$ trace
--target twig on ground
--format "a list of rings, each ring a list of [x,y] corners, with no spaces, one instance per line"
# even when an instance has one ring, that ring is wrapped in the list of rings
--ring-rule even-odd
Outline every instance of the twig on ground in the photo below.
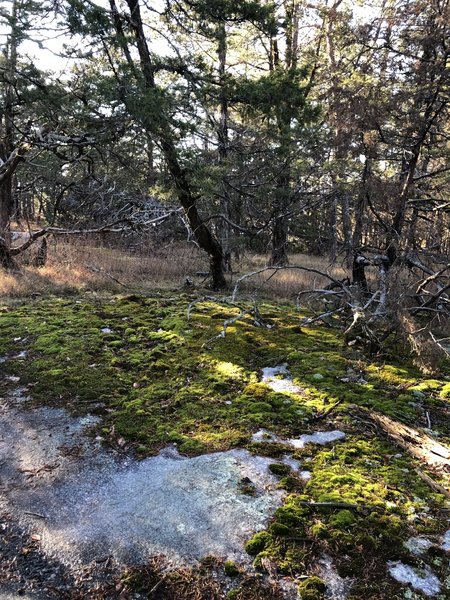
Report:
[[[27,515],[34,516],[38,518],[44,519],[48,518],[44,515],[39,513],[27,511],[24,511],[24,514]]]
[[[337,401],[337,402],[324,412],[311,417],[310,421],[314,421],[313,422],[325,419],[327,417],[339,406],[344,402],[344,398]]]

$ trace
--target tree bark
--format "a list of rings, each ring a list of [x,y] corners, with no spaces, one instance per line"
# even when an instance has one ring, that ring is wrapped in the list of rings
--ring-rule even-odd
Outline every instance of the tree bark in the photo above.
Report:
[[[275,217],[272,230],[272,245],[271,256],[269,260],[269,266],[286,266],[289,262],[287,252],[288,229],[286,216],[283,215]]]
[[[5,102],[3,112],[3,122],[0,122],[0,130],[3,135],[0,144],[0,157],[2,161],[0,176],[0,263],[6,270],[16,267],[10,252],[10,221],[14,211],[13,178],[13,174],[22,158],[21,148],[15,148],[13,139],[14,101],[14,84],[16,77],[18,34],[18,1],[13,1],[10,20],[11,24],[6,46],[6,66],[7,76],[5,86]]]
[[[225,168],[228,155],[228,101],[227,92],[225,87],[227,51],[227,35],[225,23],[221,22],[217,31],[218,43],[217,53],[219,62],[218,71],[220,84],[219,103],[219,123],[217,131],[218,145],[218,156],[219,164],[222,168]],[[223,249],[224,265],[224,270],[232,271],[231,260],[232,244],[232,229],[227,221],[223,220],[220,225],[221,239],[221,244]],[[222,182],[221,211],[229,220],[232,215],[230,194],[222,172]]]

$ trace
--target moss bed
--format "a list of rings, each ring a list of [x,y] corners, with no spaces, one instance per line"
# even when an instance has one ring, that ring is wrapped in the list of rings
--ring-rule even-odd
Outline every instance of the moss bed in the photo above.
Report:
[[[431,489],[415,473],[416,462],[362,419],[355,418],[355,406],[381,413],[415,427],[426,428],[430,421],[442,444],[450,441],[450,369],[444,363],[440,378],[425,379],[402,349],[376,360],[345,346],[339,331],[323,327],[301,327],[300,316],[293,306],[261,302],[258,308],[267,326],[256,326],[250,314],[234,321],[246,304],[236,308],[216,300],[160,292],[148,297],[86,294],[72,297],[52,297],[5,304],[0,308],[0,348],[3,397],[19,386],[28,389],[30,406],[42,404],[64,408],[74,414],[95,413],[103,418],[98,432],[108,443],[120,445],[144,458],[170,443],[176,443],[180,452],[190,455],[239,447],[274,457],[271,469],[287,492],[284,505],[278,509],[268,528],[248,541],[247,548],[257,569],[267,573],[267,561],[275,565],[279,577],[312,576],[298,584],[301,597],[314,600],[324,597],[324,589],[314,567],[324,551],[332,557],[341,576],[355,578],[349,599],[419,598],[423,596],[398,585],[387,573],[386,561],[403,559],[420,567],[424,559],[444,581],[447,575],[445,554],[435,546],[423,558],[408,554],[403,542],[413,535],[436,536],[445,529],[445,498]],[[305,481],[276,460],[287,451],[284,445],[252,442],[252,434],[263,427],[286,439],[319,429],[343,429],[346,438],[330,446],[309,445],[292,453],[313,476]],[[300,394],[278,393],[260,381],[262,368],[287,362],[294,383],[303,390]],[[228,565],[224,574],[235,582],[229,597],[239,598],[239,572]],[[318,506],[314,503],[350,504],[350,508]],[[328,417],[316,421],[338,402]],[[224,337],[222,327],[230,320]],[[430,473],[438,482],[440,474]]]

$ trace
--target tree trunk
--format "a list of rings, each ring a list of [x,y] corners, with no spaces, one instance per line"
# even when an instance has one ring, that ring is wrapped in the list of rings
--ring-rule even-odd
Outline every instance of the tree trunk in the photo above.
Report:
[[[218,145],[218,159],[220,167],[225,168],[228,155],[228,99],[225,85],[227,50],[227,34],[225,25],[223,22],[219,25],[217,34],[218,38],[218,47],[217,51],[219,63],[218,70],[220,83],[219,104],[219,123],[217,131]],[[223,250],[224,264],[224,269],[228,271],[232,271],[231,259],[232,243],[232,230],[228,222],[224,220],[220,224],[220,239]],[[229,220],[231,216],[231,200],[228,188],[224,179],[224,175],[222,172],[222,183],[221,212]]]
[[[0,236],[0,266],[4,269],[8,270],[12,270],[16,268],[16,264],[11,254],[9,241],[4,238],[5,237]]]
[[[162,150],[172,177],[179,201],[183,208],[191,228],[201,249],[205,251],[210,256],[211,279],[211,289],[218,290],[226,287],[226,280],[224,275],[223,260],[223,251],[221,245],[200,217],[191,189],[186,173],[181,167],[179,163],[175,147],[172,141],[168,137],[160,141]]]
[[[140,115],[143,125],[150,137],[158,141],[169,170],[179,202],[184,210],[190,227],[201,249],[205,251],[210,257],[211,280],[211,289],[218,290],[226,287],[226,280],[224,274],[223,251],[219,242],[201,218],[198,211],[194,194],[186,172],[181,165],[175,145],[174,138],[168,120],[162,117],[156,124],[152,118]],[[145,35],[140,8],[140,0],[126,0],[130,13],[128,23],[131,27],[135,37],[139,58],[140,70],[148,90],[158,90],[154,76],[154,66]],[[109,0],[115,16],[114,23],[116,28],[117,40],[129,62],[132,58],[122,33],[121,24],[117,22],[117,11],[114,0]],[[125,94],[123,100],[127,105],[129,99]],[[133,106],[129,110],[133,115]]]
[[[354,257],[353,265],[352,270],[353,279],[353,283],[358,286],[358,287],[365,296],[368,292],[368,286],[366,277],[365,272],[365,267],[367,266],[367,262],[365,258],[360,253],[356,253]]]
[[[271,256],[269,260],[269,266],[283,266],[289,263],[287,252],[288,232],[287,221],[286,217],[283,215],[275,218],[272,231],[272,247]]]
[[[0,179],[0,264],[5,268],[9,269],[14,268],[15,264],[10,253],[10,222],[14,209],[13,180],[14,172],[21,159],[20,149],[14,150],[13,132],[14,128],[13,120],[14,116],[13,106],[14,102],[14,83],[16,79],[17,51],[19,33],[18,28],[18,1],[13,1],[10,20],[11,26],[6,45],[6,68],[7,72],[5,88],[5,101],[3,113],[3,122],[0,122],[0,131],[3,135],[0,144],[0,156],[4,170]]]

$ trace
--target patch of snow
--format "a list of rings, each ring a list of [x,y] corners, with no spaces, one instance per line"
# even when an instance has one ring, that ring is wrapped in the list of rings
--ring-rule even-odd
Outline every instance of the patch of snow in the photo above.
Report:
[[[333,563],[332,558],[325,553],[319,561],[319,574],[327,586],[325,593],[325,598],[332,600],[345,600],[349,593],[353,582],[353,578],[344,578],[340,577]]]
[[[21,360],[26,358],[28,354],[29,353],[25,350],[23,350],[13,357],[15,359]]]
[[[434,545],[432,541],[426,538],[418,536],[416,537],[412,537],[407,540],[404,544],[409,551],[416,556],[424,554],[430,548]]]
[[[447,530],[442,539],[442,543],[440,547],[440,548],[447,552],[450,552],[450,530]]]
[[[274,434],[263,428],[252,435],[252,441],[257,442],[276,443],[280,443],[285,444],[287,442],[275,434]]]
[[[300,471],[300,473],[299,474],[302,479],[307,480],[311,479],[312,475],[313,474],[309,471]]]
[[[289,445],[299,449],[304,447],[308,443],[312,443],[322,445],[345,438],[345,433],[339,430],[320,432],[316,432],[312,434],[303,434],[298,438],[284,439],[272,433],[265,429],[261,429],[252,435],[252,441],[257,442],[277,443]]]
[[[267,367],[262,369],[262,377],[261,381],[274,391],[280,393],[286,393],[301,394],[304,390],[300,386],[294,385],[286,362],[280,365],[273,367]]]
[[[104,333],[112,333],[112,331],[109,327],[105,327],[101,329],[101,332]]]
[[[255,532],[265,528],[272,514],[282,501],[285,492],[277,489],[277,478],[267,470],[272,458],[253,456],[246,450],[235,450],[189,458],[180,456],[175,446],[168,446],[157,455],[139,462],[102,447],[102,440],[86,434],[86,430],[98,421],[95,417],[72,418],[64,409],[40,408],[27,411],[5,406],[0,412],[0,476],[3,488],[0,508],[13,512],[26,527],[32,523],[33,533],[41,536],[40,544],[43,551],[67,564],[89,563],[100,556],[111,555],[120,563],[145,562],[150,555],[163,554],[180,561],[191,562],[210,554],[238,561],[250,561],[244,550],[244,544]],[[241,494],[240,483],[245,477],[251,481],[256,491],[255,497]],[[28,513],[43,514],[46,519],[37,519]]]
[[[300,438],[296,438],[288,440],[289,444],[296,448],[302,448],[308,443],[312,443],[322,445],[345,438],[345,433],[338,430],[333,430],[335,431],[317,432],[310,434],[303,434]]]
[[[300,461],[291,457],[290,455],[285,455],[281,460],[282,463],[290,467],[293,471],[298,471],[300,467]]]
[[[441,586],[440,582],[428,566],[423,569],[414,568],[399,561],[388,561],[389,574],[398,582],[404,584],[409,584],[414,589],[420,591],[427,596],[434,596],[440,593]]]

